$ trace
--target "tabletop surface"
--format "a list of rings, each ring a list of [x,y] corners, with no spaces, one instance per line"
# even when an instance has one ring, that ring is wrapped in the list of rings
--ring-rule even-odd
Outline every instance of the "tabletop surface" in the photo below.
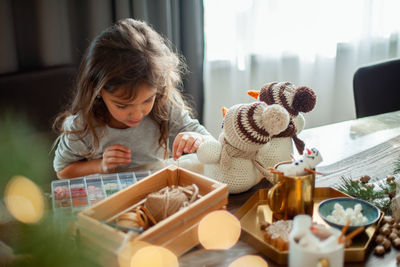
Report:
[[[305,143],[307,147],[317,147],[322,154],[324,159],[320,166],[329,165],[344,159],[373,147],[399,135],[400,135],[400,111],[389,113],[341,122],[304,130],[298,135]]]
[[[400,157],[400,115],[399,111],[358,119],[307,129],[300,133],[299,137],[305,142],[307,148],[316,147],[322,155],[324,161],[316,168],[325,174],[316,178],[316,186],[332,186],[337,183],[339,175],[351,175],[355,178],[366,174],[377,179],[382,179],[388,175],[393,174],[393,160]],[[179,262],[180,266],[226,266],[241,256],[252,254],[261,256],[268,262],[269,266],[279,266],[243,241],[239,241],[233,248],[223,251],[208,251],[198,247],[181,256]],[[396,255],[400,252],[392,248],[384,257],[379,257],[369,251],[364,262],[356,263],[345,263],[345,266],[396,266]],[[270,186],[264,180],[247,192],[229,196],[228,210],[233,213],[251,196],[259,189]]]

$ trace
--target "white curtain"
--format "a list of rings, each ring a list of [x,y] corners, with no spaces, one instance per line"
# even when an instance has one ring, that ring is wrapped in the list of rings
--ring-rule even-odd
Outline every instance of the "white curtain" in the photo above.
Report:
[[[301,0],[204,0],[205,36],[205,70],[204,74],[205,90],[204,125],[217,137],[221,129],[222,114],[221,107],[253,101],[247,94],[247,90],[259,90],[264,83],[275,81],[289,81],[299,86],[304,85],[311,87],[318,95],[316,109],[305,115],[307,128],[355,118],[352,79],[358,67],[394,58],[400,57],[400,0]]]

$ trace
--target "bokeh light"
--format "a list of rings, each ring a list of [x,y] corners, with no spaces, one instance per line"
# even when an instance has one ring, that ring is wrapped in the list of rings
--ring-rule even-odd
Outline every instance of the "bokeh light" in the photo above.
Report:
[[[228,249],[234,246],[237,242],[240,236],[241,231],[241,227],[240,222],[235,216],[228,212],[224,210],[219,210],[211,212],[207,215],[200,221],[198,229],[198,234],[199,242],[207,249]]]
[[[131,267],[179,267],[177,256],[169,250],[165,248],[159,246],[155,246],[151,245],[152,246],[146,246],[138,250],[133,256],[131,260]]]
[[[259,256],[253,255],[245,255],[247,256],[243,256],[237,259],[228,266],[231,267],[241,267],[245,266],[258,267],[268,267],[268,263],[263,259]]]
[[[13,217],[19,221],[25,223],[30,224],[39,222],[43,217],[44,212],[45,208],[45,200],[42,192],[40,188],[33,182],[27,178],[22,176],[14,176],[8,183],[5,190],[4,197],[5,203],[8,210]]]
[[[120,267],[130,267],[131,265],[131,260],[133,255],[138,251],[143,248],[147,246],[148,246],[152,245],[144,241],[140,241],[132,240],[134,241],[127,242],[123,248],[120,251],[117,256],[118,258],[118,262]]]

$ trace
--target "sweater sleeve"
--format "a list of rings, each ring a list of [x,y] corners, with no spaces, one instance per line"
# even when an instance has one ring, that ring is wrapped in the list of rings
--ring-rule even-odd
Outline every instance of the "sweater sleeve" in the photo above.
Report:
[[[203,125],[201,125],[197,119],[193,119],[190,115],[188,111],[183,108],[175,107],[176,108],[171,108],[170,112],[169,129],[169,141],[171,146],[175,138],[179,133],[188,131],[197,132],[204,135],[211,135],[206,129]]]
[[[57,147],[55,151],[55,156],[53,162],[53,169],[57,172],[63,169],[70,164],[74,162],[86,159],[85,155],[88,155],[89,149],[84,140],[73,135],[61,134],[58,140]],[[76,127],[76,122],[75,117],[72,116],[67,118],[64,124],[65,129],[70,130]]]

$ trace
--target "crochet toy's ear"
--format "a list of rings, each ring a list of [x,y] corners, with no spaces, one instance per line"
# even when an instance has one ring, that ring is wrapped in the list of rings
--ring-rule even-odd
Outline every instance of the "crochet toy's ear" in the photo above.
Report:
[[[296,111],[305,113],[310,111],[315,107],[316,101],[316,95],[314,91],[310,88],[305,86],[297,87],[294,94],[292,106]]]
[[[246,92],[248,93],[248,95],[256,99],[258,99],[260,92],[259,90],[250,90]]]
[[[224,118],[228,110],[226,107],[224,107],[222,108],[222,112],[223,118]]]
[[[286,110],[286,109],[281,106],[277,104],[273,104],[266,107],[262,115],[262,120],[264,128],[267,130],[270,135],[271,136],[279,134],[281,132],[287,128],[289,123],[290,119],[289,113]]]

